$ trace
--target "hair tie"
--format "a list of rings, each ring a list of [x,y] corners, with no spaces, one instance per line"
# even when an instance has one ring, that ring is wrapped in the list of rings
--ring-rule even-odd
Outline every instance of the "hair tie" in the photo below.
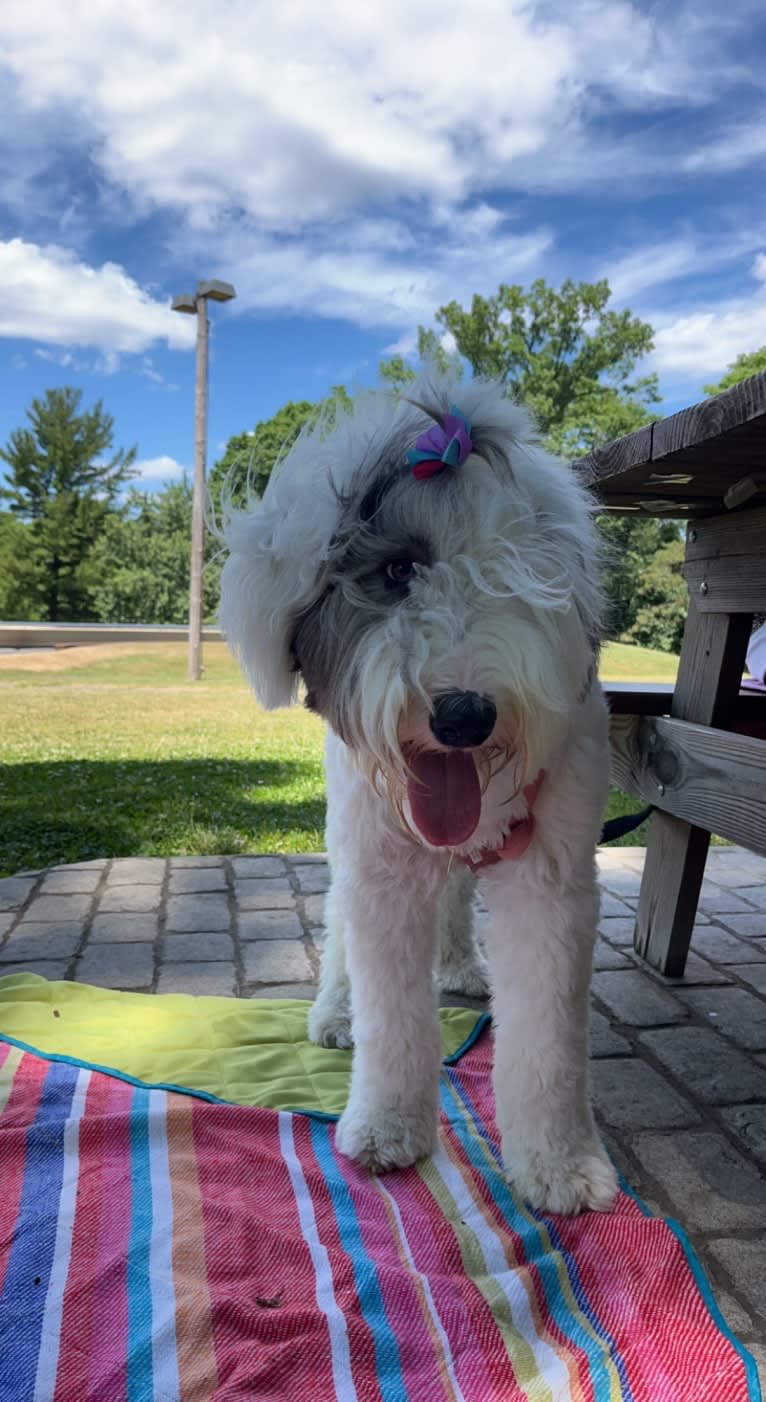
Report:
[[[453,405],[448,413],[442,416],[439,421],[417,438],[415,448],[407,452],[407,461],[416,479],[423,480],[439,473],[446,467],[461,466],[473,449],[470,421]]]

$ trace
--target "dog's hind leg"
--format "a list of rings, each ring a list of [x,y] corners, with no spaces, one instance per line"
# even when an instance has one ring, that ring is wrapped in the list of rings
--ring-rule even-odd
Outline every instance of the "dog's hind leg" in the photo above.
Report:
[[[475,879],[467,867],[456,865],[451,872],[441,895],[439,912],[440,932],[440,956],[437,982],[442,990],[471,997],[487,997],[489,992],[489,976],[487,963],[477,943],[473,926],[473,902]]]
[[[308,1017],[308,1031],[311,1041],[326,1047],[347,1048],[352,1046],[350,991],[346,962],[344,923],[340,900],[336,891],[331,887],[326,900],[325,915],[327,932],[322,957],[319,991]]]

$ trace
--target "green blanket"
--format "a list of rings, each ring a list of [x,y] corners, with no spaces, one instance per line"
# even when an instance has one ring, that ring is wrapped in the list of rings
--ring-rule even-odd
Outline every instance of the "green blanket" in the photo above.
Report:
[[[317,1112],[335,1116],[341,1112],[347,1099],[351,1052],[319,1048],[308,1041],[306,1031],[307,1001],[246,999],[178,994],[160,996],[119,992],[68,982],[51,982],[30,973],[0,978],[0,1037],[47,1056],[85,1064],[148,1084],[191,1090],[210,1098],[239,1104]],[[441,1010],[442,1049],[445,1061],[454,1063],[478,1034],[487,1016],[461,1008]]]

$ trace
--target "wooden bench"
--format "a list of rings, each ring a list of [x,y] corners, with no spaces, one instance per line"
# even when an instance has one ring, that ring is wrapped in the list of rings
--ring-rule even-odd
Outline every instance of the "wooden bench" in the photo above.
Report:
[[[572,465],[601,496],[604,510],[688,519],[684,573],[689,590],[689,603],[675,687],[607,686],[612,708],[612,764],[614,785],[654,806],[636,922],[635,947],[646,960],[668,976],[682,975],[695,919],[711,831],[766,855],[766,741],[763,737],[764,699],[759,693],[742,692],[740,686],[753,615],[766,613],[766,372],[717,396],[630,435]]]

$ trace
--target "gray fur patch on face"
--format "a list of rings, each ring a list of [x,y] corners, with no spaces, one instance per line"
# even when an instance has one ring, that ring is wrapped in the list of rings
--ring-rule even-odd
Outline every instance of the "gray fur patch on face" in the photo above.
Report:
[[[462,467],[447,467],[423,481],[415,478],[405,458],[416,437],[412,426],[407,432],[369,440],[360,462],[344,489],[337,491],[339,521],[318,575],[316,599],[296,618],[290,644],[295,667],[302,675],[307,691],[306,704],[321,715],[342,739],[354,744],[363,663],[383,646],[398,677],[409,680],[408,639],[416,635],[430,569],[437,565],[449,567],[461,556],[463,573],[472,572],[474,584],[485,568],[501,575],[497,608],[503,608],[504,538],[506,523],[498,503],[515,503],[510,512],[516,561],[525,533],[539,540],[546,536],[550,521],[523,490],[517,490],[506,443],[490,434],[474,434],[474,453]],[[488,528],[488,521],[500,522],[500,534]],[[494,597],[491,583],[484,590],[484,599]],[[536,582],[522,579],[522,590]]]
[[[344,709],[355,688],[355,663],[371,632],[409,603],[411,584],[439,558],[435,513],[436,497],[455,496],[455,491],[436,479],[421,484],[401,467],[404,450],[363,476],[360,472],[354,490],[342,501],[343,513],[322,575],[320,596],[297,620],[292,640],[293,657],[307,688],[306,704],[323,716],[341,738],[348,738],[348,722]],[[449,517],[449,508],[439,516]]]

